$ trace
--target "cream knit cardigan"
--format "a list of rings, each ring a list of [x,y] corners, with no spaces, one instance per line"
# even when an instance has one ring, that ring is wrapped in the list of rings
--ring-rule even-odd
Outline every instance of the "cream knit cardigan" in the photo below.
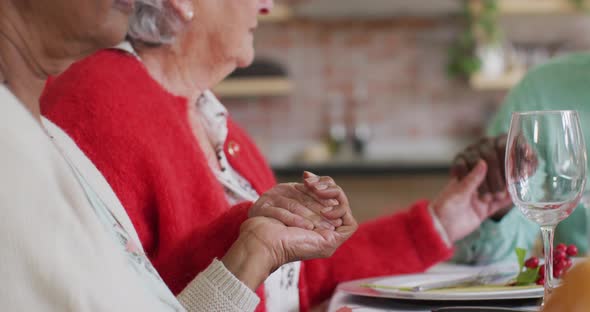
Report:
[[[0,292],[0,307],[4,311],[166,311],[170,309],[142,284],[141,280],[127,264],[116,243],[98,220],[83,191],[65,160],[40,126],[12,93],[0,84],[0,277],[2,281]],[[209,268],[200,274],[177,298],[187,311],[253,311],[259,300],[253,292],[238,280],[218,261],[214,261]],[[44,125],[61,149],[75,165],[97,194],[105,201],[122,225],[133,238],[137,240],[137,235],[125,211],[105,179],[65,133],[45,119]]]

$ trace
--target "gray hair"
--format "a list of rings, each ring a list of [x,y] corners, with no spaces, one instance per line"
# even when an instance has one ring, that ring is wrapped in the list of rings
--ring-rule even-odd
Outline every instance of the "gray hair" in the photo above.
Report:
[[[143,43],[153,45],[168,44],[172,42],[176,34],[182,29],[183,23],[181,18],[170,6],[167,0],[135,0],[135,11],[130,18],[130,23],[128,32],[128,36],[132,39]]]

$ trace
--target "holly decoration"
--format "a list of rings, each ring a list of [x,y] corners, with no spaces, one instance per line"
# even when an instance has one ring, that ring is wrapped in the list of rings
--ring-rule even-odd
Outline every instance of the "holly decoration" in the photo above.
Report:
[[[516,253],[519,265],[519,273],[514,283],[515,286],[529,285],[535,283],[538,285],[543,285],[545,280],[545,268],[543,264],[541,264],[538,258],[533,256],[525,260],[527,251],[521,248],[516,248]],[[554,251],[553,274],[554,278],[561,278],[566,271],[571,267],[573,263],[571,257],[575,257],[578,253],[578,250],[577,246],[573,245],[568,246],[564,244],[559,244]]]
[[[537,281],[539,274],[539,262],[536,257],[532,257],[525,261],[527,250],[520,248],[516,248],[515,252],[517,256],[519,267],[519,273],[516,278],[515,285],[517,286],[528,285],[533,283]],[[537,264],[534,266],[531,264]]]

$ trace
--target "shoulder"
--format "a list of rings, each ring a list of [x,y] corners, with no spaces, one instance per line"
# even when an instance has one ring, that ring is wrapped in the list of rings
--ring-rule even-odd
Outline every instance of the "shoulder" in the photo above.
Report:
[[[107,49],[98,52],[80,61],[73,64],[64,72],[48,81],[41,97],[42,114],[51,114],[57,110],[61,111],[71,109],[76,109],[75,105],[84,104],[84,109],[89,109],[93,103],[98,103],[102,106],[117,106],[118,102],[128,98],[128,94],[134,94],[139,93],[134,89],[142,84],[136,83],[149,79],[149,75],[140,62],[132,55],[123,51],[112,49]]]
[[[48,84],[44,94],[46,96],[55,94],[59,91],[67,90],[67,88],[82,89],[86,91],[106,86],[116,86],[115,82],[125,81],[142,70],[142,65],[134,56],[122,50],[110,49],[105,49],[71,65],[68,69],[61,74],[53,78]]]
[[[112,160],[128,160],[133,154],[137,157],[143,154],[151,142],[150,138],[157,133],[158,125],[153,122],[150,114],[163,115],[153,111],[158,107],[165,107],[169,105],[158,105],[167,99],[159,94],[157,88],[151,88],[149,83],[153,81],[141,63],[132,55],[122,51],[110,49],[101,51],[73,65],[63,73],[49,81],[40,100],[43,115],[69,135],[83,151],[103,171],[113,165]],[[146,93],[144,89],[152,89],[151,93]]]
[[[542,65],[536,67],[529,71],[520,84],[515,88],[529,88],[533,87],[542,90],[547,87],[555,88],[557,86],[577,86],[580,81],[586,81],[590,80],[590,53],[578,53],[556,58]],[[584,82],[584,87],[588,86]],[[573,81],[574,85],[570,85]]]
[[[169,110],[174,105],[165,105],[175,100],[154,80],[141,62],[133,55],[121,50],[107,49],[98,52],[74,64],[60,75],[48,81],[40,101],[43,115],[63,129],[79,144],[83,141],[89,141],[98,136],[110,136],[119,138],[117,142],[121,142],[121,136],[133,137],[138,131],[145,132],[158,126],[146,121],[164,119],[168,121],[177,115]]]
[[[0,171],[3,175],[0,179],[0,208],[12,207],[9,209],[0,209],[0,214],[4,217],[0,219],[5,221],[6,214],[12,215],[28,210],[35,209],[34,205],[27,205],[46,197],[57,197],[61,192],[55,192],[54,186],[66,186],[64,182],[56,179],[65,177],[62,168],[67,172],[50,141],[43,131],[20,102],[9,92],[0,85],[0,122],[3,126],[3,131],[0,131],[0,144],[3,148],[0,154]],[[28,192],[36,196],[16,196]],[[1,225],[0,229],[5,229]]]
[[[515,111],[555,109],[578,109],[586,104],[585,100],[590,94],[590,58],[590,53],[578,53],[556,58],[544,64],[531,69],[527,74],[508,94],[500,110],[488,128],[488,133],[495,134],[506,131],[509,124],[511,113]]]
[[[566,70],[577,69],[581,67],[586,68],[590,67],[590,53],[573,53],[561,57],[557,57],[546,63],[542,65],[537,66],[530,72],[529,76],[534,76],[541,75],[558,71]]]
[[[47,138],[44,134],[41,127],[37,124],[25,107],[13,93],[0,83],[0,125],[2,125],[2,131],[0,131],[0,144],[2,147],[2,152],[0,152],[0,166],[3,178],[11,177],[5,171],[11,168],[18,168],[23,170],[30,167],[27,163],[36,164],[39,162],[44,163],[48,160],[43,154],[48,146]],[[10,179],[0,179],[0,184]],[[18,174],[11,178],[19,177]],[[18,164],[23,165],[14,167]]]

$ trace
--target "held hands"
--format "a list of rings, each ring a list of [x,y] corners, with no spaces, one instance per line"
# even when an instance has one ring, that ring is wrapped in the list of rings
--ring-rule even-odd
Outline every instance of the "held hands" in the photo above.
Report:
[[[271,272],[286,263],[301,260],[330,257],[357,229],[358,225],[351,212],[347,198],[342,189],[329,177],[319,177],[309,173],[304,173],[305,184],[287,184],[278,186],[264,195],[251,211],[251,217],[242,224],[239,237],[221,261],[234,275],[252,289],[257,288]]]
[[[453,163],[451,170],[452,175],[460,180],[464,178],[473,170],[481,159],[487,164],[487,173],[485,178],[482,182],[478,189],[479,194],[483,199],[490,200],[494,198],[504,198],[507,192],[506,186],[505,167],[505,155],[507,135],[490,138],[484,138],[468,147],[462,152],[457,155]]]
[[[490,217],[497,219],[501,218],[510,211],[513,206],[506,184],[505,159],[507,140],[506,134],[497,137],[485,138],[470,146],[456,156],[451,169],[452,180],[432,204],[433,209],[453,242],[466,236],[474,230],[486,219]],[[520,155],[526,159],[530,166],[526,166],[524,170],[534,172],[538,164],[536,155],[527,143],[523,141],[515,145]]]
[[[479,227],[483,221],[501,209],[510,205],[511,201],[509,196],[493,198],[483,198],[479,196],[478,189],[486,180],[487,165],[485,161],[480,160],[467,176],[460,180],[454,176],[451,180],[435,200],[431,203],[431,207],[436,215],[439,219],[449,238],[453,242],[463,238]]]
[[[320,177],[305,171],[304,176],[305,181],[304,184],[294,183],[279,184],[264,194],[254,203],[249,212],[249,217],[263,216],[275,219],[289,226],[312,230],[317,228],[333,230],[342,225],[343,221],[342,219],[345,214],[350,212],[348,201],[342,189],[329,177]]]
[[[251,219],[244,223],[241,230],[242,234],[249,234],[256,239],[271,252],[273,260],[273,270],[285,263],[300,260],[330,257],[342,243],[352,236],[358,227],[358,225],[351,212],[348,200],[343,190],[329,177],[320,177],[308,172],[304,173],[305,185],[296,184],[295,188],[300,192],[312,198],[317,202],[329,203],[334,205],[323,207],[319,212],[325,218],[334,224],[336,219],[340,225],[335,228],[316,227],[312,230],[295,227],[290,227],[279,220],[273,220],[258,218]],[[316,205],[310,205],[316,209],[321,208]]]
[[[487,173],[478,188],[479,200],[495,207],[501,206],[491,218],[499,219],[509,212],[513,206],[512,202],[509,198],[506,182],[505,165],[505,155],[507,136],[506,134],[496,137],[484,138],[468,147],[456,156],[451,169],[451,174],[459,180],[462,180],[472,171],[481,160],[487,165]]]
[[[512,201],[507,199],[509,196],[506,183],[505,159],[507,142],[507,135],[505,134],[496,137],[488,138],[484,138],[472,145],[456,156],[452,166],[451,174],[459,180],[463,180],[470,172],[472,172],[479,161],[484,161],[487,166],[487,174],[478,189],[480,200],[494,206],[503,205],[492,217],[494,219],[500,219],[509,212],[513,205]],[[511,145],[517,150],[513,153],[509,153],[515,157],[520,158],[523,165],[519,169],[525,172],[512,172],[508,174],[517,175],[532,175],[537,169],[539,165],[538,157],[524,136],[516,136],[516,144]]]

